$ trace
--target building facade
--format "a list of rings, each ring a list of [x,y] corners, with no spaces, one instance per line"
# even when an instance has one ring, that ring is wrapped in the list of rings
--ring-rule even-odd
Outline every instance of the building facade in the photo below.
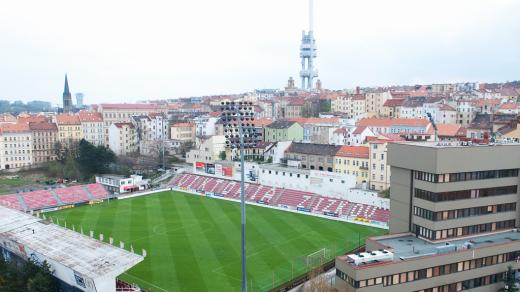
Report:
[[[101,113],[95,112],[84,111],[80,111],[78,114],[81,125],[82,134],[84,139],[89,142],[97,146],[108,146],[106,142],[103,117]]]
[[[78,115],[70,114],[58,114],[56,117],[56,123],[58,127],[58,140],[62,145],[64,147],[71,147],[75,143],[79,142],[83,137],[83,132],[81,127],[81,123]]]
[[[28,125],[26,124],[0,124],[0,170],[18,169],[24,167],[29,166],[33,164],[33,158],[32,151],[33,147],[32,142],[32,134]]]
[[[109,148],[117,155],[128,155],[137,152],[137,148],[138,142],[136,130],[132,123],[113,123],[109,129]]]
[[[56,144],[58,141],[58,129],[56,124],[47,122],[40,122],[36,123],[29,123],[29,127],[32,134],[32,143],[33,147],[32,151],[33,159],[33,163],[36,164],[56,160],[57,156],[56,151]]]
[[[337,152],[334,157],[334,172],[342,174],[353,175],[356,177],[356,184],[368,183],[369,177],[368,167],[369,163],[369,148],[365,146],[341,146]]]
[[[298,123],[292,121],[282,120],[278,120],[264,127],[264,141],[269,142],[292,141],[303,141],[303,127]]]
[[[340,291],[497,291],[504,287],[503,280],[509,265],[515,271],[520,269],[520,235],[518,231],[520,216],[518,205],[520,201],[519,189],[520,144],[498,145],[461,146],[457,144],[440,146],[436,143],[391,143],[388,147],[389,162],[392,171],[390,200],[390,235],[369,238],[366,242],[366,252],[336,258],[336,288]]]

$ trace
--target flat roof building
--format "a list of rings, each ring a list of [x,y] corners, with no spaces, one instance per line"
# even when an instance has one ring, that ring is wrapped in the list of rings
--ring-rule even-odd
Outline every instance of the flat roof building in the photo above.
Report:
[[[518,207],[520,200],[519,190],[520,144],[494,145],[476,145],[464,146],[460,143],[388,143],[388,157],[391,168],[390,215],[390,235],[370,238],[366,241],[367,253],[336,257],[336,288],[340,291],[421,291],[425,292],[442,291],[497,291],[504,286],[503,280],[509,265],[515,270],[520,269],[520,211]]]
[[[0,206],[0,251],[5,255],[17,257],[26,260],[31,259],[36,262],[47,261],[53,271],[53,275],[62,282],[61,285],[68,285],[68,289],[76,291],[116,291],[116,277],[142,261],[145,257],[119,248],[74,231],[58,226],[41,219],[19,211]]]

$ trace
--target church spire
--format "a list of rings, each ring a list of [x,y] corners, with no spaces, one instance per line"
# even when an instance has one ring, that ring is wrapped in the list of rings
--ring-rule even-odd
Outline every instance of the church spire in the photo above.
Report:
[[[69,95],[70,95],[69,87],[68,82],[67,74],[66,73],[65,78],[64,92],[63,94],[64,96]]]
[[[71,95],[69,88],[68,81],[67,73],[65,76],[65,82],[63,96],[63,111],[66,112],[71,112],[73,111],[73,107]]]

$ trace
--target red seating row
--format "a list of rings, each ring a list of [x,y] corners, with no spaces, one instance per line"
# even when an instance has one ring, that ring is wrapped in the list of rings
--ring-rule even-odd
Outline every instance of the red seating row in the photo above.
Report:
[[[10,194],[12,195],[4,195],[0,196],[0,205],[15,209],[22,210],[22,208],[19,201],[17,196],[14,194]]]
[[[108,193],[101,184],[90,184],[86,185],[81,185],[49,190],[40,190],[10,195],[0,196],[0,204],[21,210],[26,209],[33,210],[37,210],[55,207],[65,204],[72,204],[84,202],[94,199],[104,199],[108,197]],[[23,204],[19,203],[21,199]]]
[[[288,207],[309,209],[313,212],[322,213],[328,212],[351,217],[357,217],[384,222],[389,222],[389,210],[378,208],[374,206],[350,202],[344,199],[329,197],[307,192],[290,189],[272,187],[256,184],[246,183],[245,190],[246,200],[256,202],[261,201],[265,204],[276,206],[288,206]],[[200,192],[204,192],[218,194],[229,198],[240,199],[240,183],[236,181],[210,177],[202,176],[187,173],[176,177],[170,183],[171,185],[194,189]]]

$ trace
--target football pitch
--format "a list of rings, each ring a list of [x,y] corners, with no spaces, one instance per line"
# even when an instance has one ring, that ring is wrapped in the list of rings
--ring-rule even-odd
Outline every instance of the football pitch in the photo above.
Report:
[[[110,236],[114,238],[114,246],[124,241],[126,250],[132,245],[134,252],[141,254],[142,249],[148,251],[144,261],[119,277],[124,280],[136,284],[149,291],[240,291],[240,204],[232,202],[172,191],[123,200],[114,200],[97,205],[77,207],[48,214],[56,222],[71,229],[74,224],[76,232],[82,228],[86,235],[93,229],[96,239],[102,233],[106,242]],[[359,238],[363,243],[366,237],[383,234],[385,230],[255,206],[247,206],[247,237],[248,285],[251,291],[265,291],[305,272],[317,260],[307,256],[321,250],[328,259],[357,247]]]

